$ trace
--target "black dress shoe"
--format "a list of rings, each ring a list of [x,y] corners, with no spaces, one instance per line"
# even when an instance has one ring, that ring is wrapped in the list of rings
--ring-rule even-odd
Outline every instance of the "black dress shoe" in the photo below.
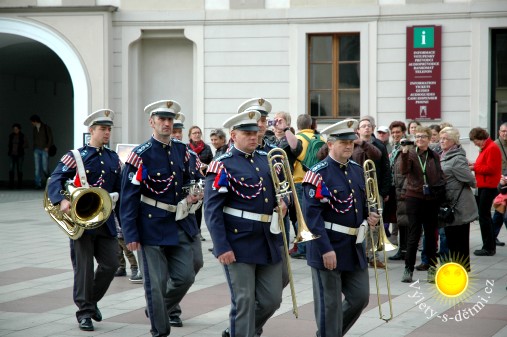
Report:
[[[177,316],[172,316],[174,317],[170,317],[170,325],[173,327],[182,327],[183,325],[182,320]]]
[[[476,250],[474,251],[474,255],[479,256],[494,256],[496,253],[496,251],[489,251],[485,249],[480,249],[482,250]]]
[[[84,318],[79,322],[79,326],[80,330],[87,331],[93,331],[94,329],[94,327],[91,318]]]
[[[417,270],[420,271],[426,271],[430,268],[429,264],[423,263],[422,263],[414,268]]]
[[[92,317],[92,319],[98,322],[101,322],[102,320],[102,316],[101,312],[96,304],[95,308],[95,312]]]
[[[388,257],[388,259],[393,261],[394,260],[405,260],[405,253],[400,250],[398,250],[398,251],[395,255]]]
[[[497,237],[495,244],[496,242],[496,246],[505,246],[505,242],[502,242],[498,240],[498,239]]]
[[[229,328],[225,329],[222,333],[222,337],[230,337]]]

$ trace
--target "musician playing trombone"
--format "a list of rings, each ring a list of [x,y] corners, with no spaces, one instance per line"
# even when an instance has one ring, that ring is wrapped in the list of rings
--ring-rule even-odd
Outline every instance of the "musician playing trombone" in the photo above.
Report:
[[[270,231],[273,210],[277,205],[274,187],[266,152],[257,149],[258,124],[261,114],[257,109],[247,109],[225,121],[223,127],[231,129],[231,137],[234,143],[228,152],[217,158],[208,166],[205,188],[204,214],[213,242],[213,254],[223,266],[231,297],[230,323],[229,331],[224,331],[222,336],[241,337],[255,337],[260,329],[279,307],[282,300],[282,267],[281,254],[276,235]],[[284,205],[283,214],[287,210]]]
[[[369,301],[369,279],[365,251],[362,244],[367,226],[375,227],[379,220],[379,215],[373,212],[368,213],[365,189],[365,180],[362,167],[349,159],[352,154],[358,121],[348,118],[324,129],[321,134],[327,135],[328,155],[324,160],[314,166],[306,174],[303,181],[304,192],[303,213],[309,229],[314,234],[321,238],[307,242],[307,262],[312,270],[315,315],[318,329],[317,336],[324,337],[333,337],[342,336],[352,327]]]
[[[53,205],[58,205],[61,211],[68,214],[71,210],[71,203],[61,192],[68,180],[73,180],[74,187],[83,187],[87,185],[104,189],[108,192],[119,192],[121,179],[120,174],[121,163],[117,154],[103,145],[109,144],[113,122],[114,112],[108,109],[100,109],[89,115],[84,122],[90,133],[90,142],[76,152],[81,158],[75,158],[74,153],[70,151],[63,156],[52,174],[47,188],[49,197]],[[81,330],[86,331],[94,330],[92,319],[98,322],[102,320],[102,315],[98,307],[97,303],[105,294],[119,266],[117,255],[118,246],[116,225],[114,219],[115,215],[113,211],[104,225],[96,229],[86,230],[82,236],[75,240],[70,240],[71,257],[74,273],[74,280],[73,299],[78,308],[76,315]],[[98,265],[94,273],[94,257],[97,261]]]

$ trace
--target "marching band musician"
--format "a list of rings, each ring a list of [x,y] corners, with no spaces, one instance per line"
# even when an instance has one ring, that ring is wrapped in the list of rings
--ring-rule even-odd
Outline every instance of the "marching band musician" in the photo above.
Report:
[[[357,138],[355,131],[359,122],[352,119],[347,119],[326,128],[321,132],[328,135],[327,144],[329,148],[329,154],[324,160],[314,166],[306,174],[303,181],[304,191],[303,213],[310,231],[321,238],[307,242],[307,263],[311,267],[314,297],[315,315],[318,329],[317,336],[324,337],[343,336],[354,324],[369,301],[369,281],[366,256],[362,243],[367,225],[374,226],[379,220],[379,215],[373,212],[368,215],[365,190],[365,180],[362,167],[350,160],[354,146],[353,141]],[[342,302],[342,293],[345,297]]]
[[[267,153],[272,149],[276,147],[273,143],[273,140],[266,136],[266,132],[268,127],[268,122],[267,118],[272,109],[272,104],[267,100],[263,98],[252,98],[242,103],[237,110],[238,114],[243,112],[249,109],[257,110],[261,115],[258,121],[258,125],[259,129],[257,133],[258,139],[258,145],[257,149],[265,151]]]
[[[200,238],[200,230],[198,226],[195,211],[200,208],[202,204],[202,200],[200,200],[190,208],[188,216],[178,221],[178,225],[190,236],[193,256],[193,264],[195,276],[203,266],[202,244]],[[197,153],[191,150],[188,150],[190,154],[189,163],[190,181],[197,183],[205,178],[202,174],[201,171],[202,164]],[[183,323],[180,317],[182,313],[179,303],[172,307],[169,302],[167,308],[169,316],[170,324],[173,327],[182,327]],[[185,117],[183,113],[179,113],[179,116],[174,121],[171,138],[182,142],[184,123]]]
[[[162,100],[150,104],[144,108],[145,112],[150,114],[149,123],[153,130],[152,138],[132,150],[126,162],[122,178],[121,221],[127,246],[132,251],[141,249],[143,261],[143,276],[152,336],[168,336],[170,332],[170,324],[167,308],[171,308],[179,303],[193,283],[195,276],[191,243],[191,239],[187,233],[176,221],[178,217],[183,218],[187,215],[190,207],[199,200],[199,196],[190,195],[183,197],[183,186],[190,182],[189,160],[190,155],[184,143],[170,138],[174,121],[180,110],[180,105],[172,100]]]
[[[231,137],[234,143],[228,152],[214,160],[208,168],[205,186],[204,214],[213,242],[213,253],[224,267],[225,274],[231,294],[230,330],[223,332],[222,336],[243,337],[254,337],[257,332],[280,306],[282,299],[282,263],[276,235],[270,232],[270,224],[273,211],[277,203],[266,152],[257,149],[258,121],[262,115],[256,110],[248,109],[228,119],[223,126],[231,129]],[[282,201],[282,207],[286,213],[285,201]]]
[[[94,331],[92,319],[98,322],[102,320],[102,315],[98,307],[97,303],[105,294],[119,266],[117,255],[118,244],[116,239],[117,235],[113,211],[106,223],[97,229],[86,230],[78,240],[70,240],[71,256],[74,273],[74,280],[73,299],[78,308],[76,315],[81,330],[88,331]],[[70,213],[71,202],[64,197],[61,192],[65,187],[66,181],[74,179],[73,184],[77,187],[84,185],[95,187],[100,187],[111,193],[120,191],[120,177],[121,163],[117,154],[104,146],[109,143],[114,116],[114,112],[108,109],[102,109],[94,112],[85,119],[84,124],[89,127],[90,137],[90,142],[78,150],[82,160],[77,163],[74,155],[70,151],[61,158],[49,181],[48,190],[48,196],[54,206],[60,204],[60,211]],[[77,168],[82,162],[86,181],[82,181],[77,172]],[[97,261],[98,265],[94,274],[94,257]]]

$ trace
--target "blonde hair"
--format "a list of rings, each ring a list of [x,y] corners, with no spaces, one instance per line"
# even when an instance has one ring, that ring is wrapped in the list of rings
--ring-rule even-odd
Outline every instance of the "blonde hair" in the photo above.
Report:
[[[286,112],[280,111],[275,114],[275,118],[283,118],[286,122],[288,127],[289,126],[291,125],[291,118],[290,114]]]
[[[459,132],[456,128],[450,127],[444,127],[439,133],[440,137],[441,136],[444,134],[448,136],[455,144],[460,144],[460,140],[459,142],[460,136]]]

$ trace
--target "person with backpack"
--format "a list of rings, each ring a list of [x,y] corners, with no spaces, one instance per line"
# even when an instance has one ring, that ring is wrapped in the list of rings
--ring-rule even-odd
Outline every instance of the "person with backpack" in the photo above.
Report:
[[[299,131],[296,135],[296,138],[302,143],[302,151],[297,157],[294,167],[294,172],[293,177],[297,195],[300,203],[301,208],[303,208],[303,189],[302,185],[303,179],[307,170],[319,162],[317,154],[325,143],[324,138],[316,130],[312,129],[312,117],[307,114],[300,114],[297,119],[297,127]],[[297,243],[297,251],[291,253],[291,257],[299,259],[306,259],[306,243]]]

